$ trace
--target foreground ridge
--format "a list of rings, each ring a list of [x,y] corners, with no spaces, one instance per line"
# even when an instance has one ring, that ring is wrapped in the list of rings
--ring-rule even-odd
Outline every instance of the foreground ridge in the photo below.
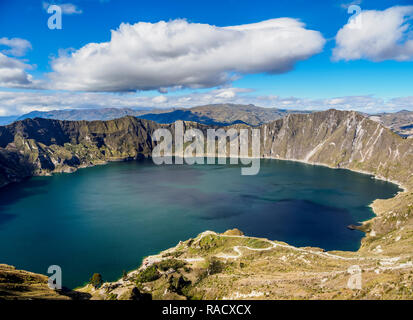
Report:
[[[233,234],[235,229],[223,234],[207,231],[157,255],[146,257],[141,267],[128,273],[118,281],[104,284],[98,288],[88,285],[78,290],[98,300],[117,299],[206,299],[210,300],[221,299],[373,299],[379,298],[400,299],[410,299],[413,293],[410,280],[413,276],[413,264],[410,256],[398,257],[388,257],[371,254],[362,255],[355,253],[337,252],[331,253],[315,248],[297,248],[277,241]],[[359,265],[363,273],[363,288],[359,290],[351,290],[346,286],[350,275],[348,269],[355,264]],[[386,279],[383,283],[377,279]]]

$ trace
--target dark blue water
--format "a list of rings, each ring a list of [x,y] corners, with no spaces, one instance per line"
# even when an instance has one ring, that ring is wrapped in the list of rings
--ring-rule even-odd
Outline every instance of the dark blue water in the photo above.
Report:
[[[80,170],[72,174],[58,174],[51,177],[36,177],[22,183],[0,190],[0,263],[6,263],[24,269],[45,274],[49,265],[57,264],[63,268],[63,286],[72,287],[82,285],[95,272],[101,273],[105,280],[112,281],[121,276],[122,270],[129,270],[139,266],[143,257],[163,250],[206,230],[221,232],[236,227],[249,235],[284,241],[295,246],[315,246],[330,250],[358,250],[363,233],[347,229],[348,225],[371,218],[373,214],[368,206],[374,199],[391,197],[400,189],[395,185],[345,170],[337,170],[291,162],[272,160],[262,160],[260,173],[256,176],[241,176],[240,166],[220,165],[188,166],[155,166],[149,159],[137,162],[117,163]]]

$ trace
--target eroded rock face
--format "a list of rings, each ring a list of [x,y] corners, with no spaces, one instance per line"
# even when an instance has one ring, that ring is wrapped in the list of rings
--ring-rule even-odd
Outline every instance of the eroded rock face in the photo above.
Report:
[[[18,182],[25,178],[32,176],[34,173],[34,166],[27,157],[25,157],[18,153],[18,152],[0,148],[0,188],[10,183],[14,182]]]
[[[301,114],[293,114],[269,124],[261,126],[262,146],[262,156],[290,160],[297,160],[312,163],[367,172],[391,180],[395,180],[406,185],[413,184],[412,168],[413,164],[413,144],[411,140],[402,138],[388,129],[356,112],[349,112],[333,110],[305,115]]]
[[[107,121],[64,121],[45,119],[28,119],[16,122],[8,126],[0,127],[0,185],[5,185],[31,175],[43,175],[55,172],[71,172],[80,167],[90,166],[108,161],[131,159],[150,156],[155,145],[152,139],[153,132],[159,128],[166,128],[174,132],[173,124],[161,125],[151,121],[128,117]],[[290,114],[279,120],[257,127],[261,132],[261,156],[289,160],[295,160],[367,172],[391,180],[395,180],[406,185],[413,185],[413,176],[411,170],[413,166],[413,144],[411,139],[403,139],[388,129],[356,112],[329,110],[308,114]],[[192,122],[184,122],[184,128],[196,128],[205,132],[210,127]],[[252,128],[244,125],[234,125],[226,128]]]
[[[73,172],[78,168],[96,165],[111,161],[136,159],[140,157],[149,157],[155,145],[152,140],[153,132],[160,127],[167,128],[174,132],[174,125],[161,125],[151,121],[139,119],[130,116],[119,119],[106,121],[64,121],[38,118],[19,121],[7,126],[0,127],[0,186],[19,181],[29,176],[36,175],[46,175],[56,172]],[[196,123],[185,123],[184,128],[199,128],[205,131],[207,127]]]
[[[53,172],[70,172],[79,167],[90,166],[112,160],[135,158],[140,154],[149,155],[153,147],[151,134],[157,125],[147,121],[142,121],[132,117],[126,118],[103,122],[99,121],[92,122],[80,121],[66,121],[39,119],[19,121],[4,127],[0,127],[0,185],[5,185],[10,182],[18,181],[28,176],[49,174]]]

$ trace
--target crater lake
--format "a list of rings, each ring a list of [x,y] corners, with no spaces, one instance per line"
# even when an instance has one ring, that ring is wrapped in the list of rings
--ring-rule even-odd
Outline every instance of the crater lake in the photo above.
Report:
[[[374,214],[369,206],[376,198],[390,198],[400,190],[397,185],[347,170],[333,169],[296,162],[262,159],[260,173],[255,176],[242,176],[239,165],[154,165],[151,160],[145,160],[116,163],[79,170],[70,174],[57,174],[47,177],[34,177],[21,183],[8,186],[0,190],[0,263],[13,265],[17,268],[45,274],[50,265],[59,265],[62,269],[63,286],[72,288],[83,285],[95,273],[101,273],[105,281],[112,281],[121,277],[123,270],[129,270],[139,267],[144,257],[174,246],[181,240],[189,239],[206,230],[220,232],[237,227],[247,235],[283,241],[295,246],[312,246],[330,250],[357,250],[364,234],[357,230],[349,230],[347,226],[372,218]]]

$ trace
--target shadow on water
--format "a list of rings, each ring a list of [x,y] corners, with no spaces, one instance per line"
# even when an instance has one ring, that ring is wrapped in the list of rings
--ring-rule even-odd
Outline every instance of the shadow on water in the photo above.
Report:
[[[15,218],[15,215],[7,214],[0,213],[0,229],[2,225],[8,222],[14,218]]]
[[[36,195],[47,193],[47,187],[50,183],[50,179],[44,178],[28,178],[23,181],[19,183],[13,183],[1,189],[0,190],[0,228],[5,224],[16,218],[17,214],[5,212],[8,207],[13,205],[17,203],[23,199]]]

